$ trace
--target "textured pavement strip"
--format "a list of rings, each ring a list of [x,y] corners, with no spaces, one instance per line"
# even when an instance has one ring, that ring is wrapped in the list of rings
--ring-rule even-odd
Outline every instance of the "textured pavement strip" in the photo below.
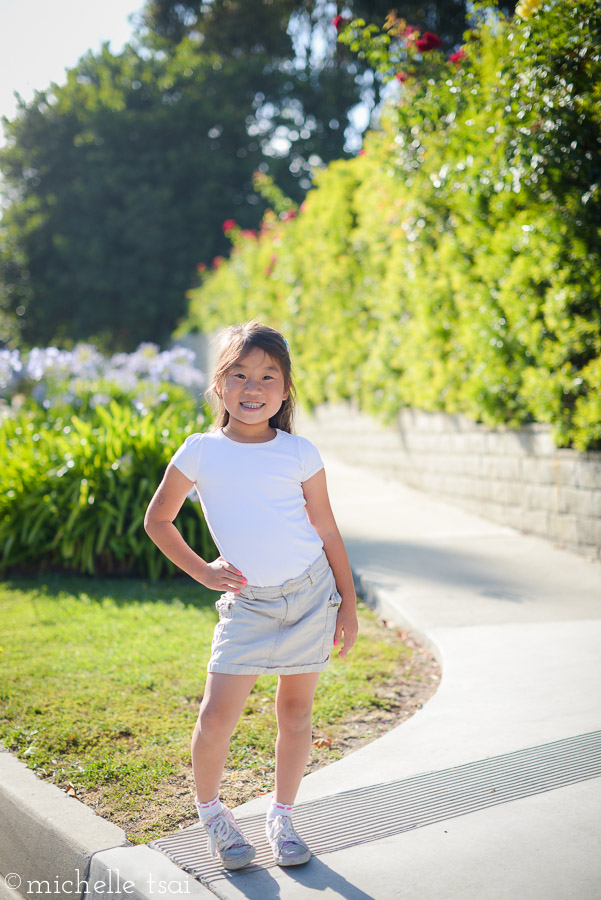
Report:
[[[294,825],[305,837],[315,856],[373,841],[487,808],[601,776],[601,730],[543,745],[397,781],[347,791],[302,804],[295,808]],[[208,854],[206,833],[199,824],[151,843],[150,847],[163,853],[184,870],[205,884],[275,865],[264,832],[264,814],[238,819],[245,834],[257,848],[255,864],[244,869],[242,873],[228,872]]]

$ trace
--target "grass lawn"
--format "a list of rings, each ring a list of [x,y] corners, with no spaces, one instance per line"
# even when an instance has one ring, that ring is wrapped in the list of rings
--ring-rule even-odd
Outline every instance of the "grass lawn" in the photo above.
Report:
[[[74,792],[80,799],[122,827],[133,842],[147,841],[195,821],[189,742],[203,691],[213,628],[218,617],[213,605],[218,596],[186,578],[155,583],[131,579],[93,579],[50,575],[9,579],[0,584],[0,741],[42,777]],[[360,620],[361,634],[353,651],[343,663],[335,657],[320,679],[314,709],[315,734],[322,736],[313,752],[319,766],[341,755],[331,737],[347,720],[372,714],[385,716],[395,705],[387,684],[422,680],[420,672],[411,668],[418,649],[402,642],[395,632],[379,626],[373,613],[361,605]],[[259,679],[233,737],[222,795],[232,806],[273,788],[275,721],[273,706],[277,678],[265,675]]]

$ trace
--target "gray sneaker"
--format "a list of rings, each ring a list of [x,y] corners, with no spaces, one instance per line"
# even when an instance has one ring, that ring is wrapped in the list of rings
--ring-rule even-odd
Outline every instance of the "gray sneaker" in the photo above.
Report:
[[[290,816],[277,816],[268,820],[266,824],[266,834],[272,850],[276,864],[283,866],[299,865],[308,862],[311,856],[311,852],[306,844],[294,830]]]
[[[226,806],[220,812],[202,824],[208,835],[208,850],[214,858],[220,858],[224,867],[228,869],[237,869],[247,865],[254,859],[256,852],[255,848],[250,844],[241,831],[232,813]]]

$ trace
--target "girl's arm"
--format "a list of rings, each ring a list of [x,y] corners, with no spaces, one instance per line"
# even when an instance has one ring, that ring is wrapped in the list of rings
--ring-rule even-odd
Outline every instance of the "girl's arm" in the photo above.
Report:
[[[355,642],[358,630],[358,624],[356,610],[356,597],[351,569],[346,551],[332,511],[327,490],[325,470],[322,469],[302,484],[308,518],[323,542],[324,549],[335,578],[337,588],[342,598],[337,620],[334,642],[338,643],[344,633],[344,645],[339,654],[341,658],[345,657]]]
[[[236,568],[221,557],[210,563],[206,562],[189,546],[173,523],[194,483],[181,473],[171,462],[147,509],[144,522],[145,531],[167,558],[198,582],[213,590],[222,591],[239,590],[247,581]]]

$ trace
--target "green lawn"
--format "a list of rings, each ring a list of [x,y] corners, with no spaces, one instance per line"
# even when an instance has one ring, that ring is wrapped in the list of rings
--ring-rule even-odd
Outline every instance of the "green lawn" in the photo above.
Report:
[[[46,576],[38,578],[16,578],[0,583],[0,741],[44,778],[64,787],[71,781],[79,797],[124,827],[132,841],[145,840],[193,820],[189,742],[204,685],[211,638],[217,615],[213,605],[218,596],[187,579],[157,582]],[[371,611],[361,607],[361,635],[353,651],[343,663],[336,658],[319,680],[314,719],[316,729],[329,728],[359,710],[386,709],[390,702],[375,689],[377,684],[392,679],[402,663],[406,671],[412,652],[395,634],[379,627]],[[253,792],[272,790],[275,719],[272,711],[277,678],[267,675],[259,679],[232,741],[228,772],[238,784],[237,802],[247,799],[244,784]],[[156,814],[143,813],[156,805]]]

